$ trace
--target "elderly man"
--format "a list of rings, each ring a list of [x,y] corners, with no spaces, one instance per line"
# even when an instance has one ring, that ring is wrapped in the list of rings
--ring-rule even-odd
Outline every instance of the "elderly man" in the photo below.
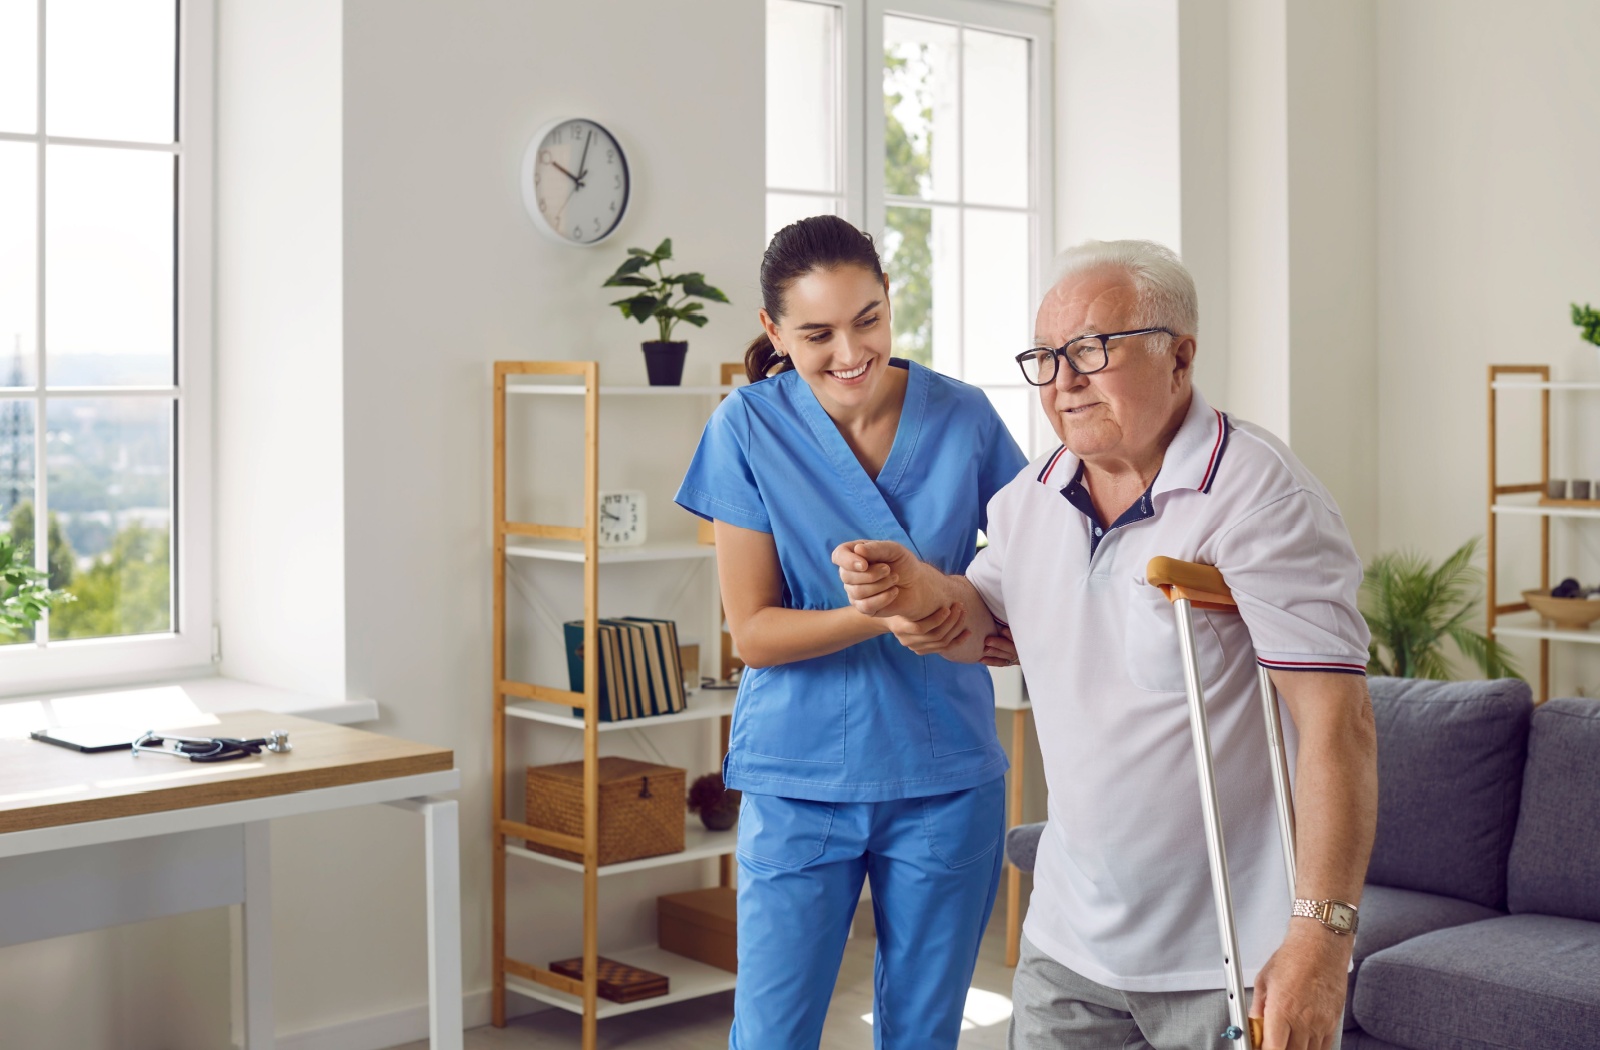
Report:
[[[1192,382],[1198,316],[1193,281],[1174,253],[1150,242],[1081,244],[1061,257],[1059,278],[1038,309],[1034,348],[1016,358],[1062,443],[997,493],[989,507],[989,542],[962,577],[944,576],[893,542],[843,544],[833,555],[853,604],[867,614],[924,617],[959,603],[969,632],[942,654],[957,661],[978,659],[995,623],[1012,631],[1034,708],[1050,801],[1015,983],[1011,1047],[1152,1047],[1185,1050],[1223,1045],[1228,1011],[1176,630],[1167,601],[1142,578],[1149,558],[1159,555],[1217,565],[1232,587],[1240,614],[1196,612],[1197,655],[1207,699],[1250,1015],[1264,1018],[1264,1045],[1272,1050],[1321,1050],[1338,1045],[1353,923],[1375,830],[1375,736],[1364,675],[1368,635],[1355,603],[1362,568],[1333,499],[1280,440],[1209,406]],[[1256,698],[1257,662],[1268,669],[1287,707],[1298,831],[1295,901],[1283,884],[1265,736]]]

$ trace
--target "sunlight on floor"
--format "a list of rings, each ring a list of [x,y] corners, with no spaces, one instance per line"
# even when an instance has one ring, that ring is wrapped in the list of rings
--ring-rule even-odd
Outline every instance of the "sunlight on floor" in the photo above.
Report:
[[[970,987],[967,994],[963,1014],[962,1031],[999,1024],[1008,1021],[1012,1013],[1012,1002],[1007,996]],[[861,1020],[870,1026],[873,1022],[873,1013],[861,1014]]]

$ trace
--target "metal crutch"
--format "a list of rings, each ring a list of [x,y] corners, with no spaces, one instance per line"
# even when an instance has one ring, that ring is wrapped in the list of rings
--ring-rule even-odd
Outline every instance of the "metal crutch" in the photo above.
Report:
[[[1203,690],[1196,653],[1191,608],[1237,612],[1237,605],[1220,571],[1213,566],[1158,557],[1147,563],[1146,582],[1159,587],[1173,605],[1184,666],[1191,728],[1198,775],[1213,894],[1221,940],[1228,998],[1229,1025],[1220,1038],[1236,1041],[1246,1035],[1242,980],[1238,963],[1238,945],[1223,833],[1219,816],[1215,776]],[[1276,692],[1266,667],[1258,667],[1258,684],[1266,726],[1280,838],[1290,898],[1295,896],[1295,827],[1285,748]],[[1248,1047],[1261,1047],[1262,1034],[1258,1020],[1248,1019]]]

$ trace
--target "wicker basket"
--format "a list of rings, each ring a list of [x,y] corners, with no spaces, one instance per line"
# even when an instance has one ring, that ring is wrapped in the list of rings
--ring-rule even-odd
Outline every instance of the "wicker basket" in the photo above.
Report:
[[[599,864],[604,865],[684,851],[685,845],[686,800],[685,770],[617,757],[599,758],[599,799],[598,814]],[[526,823],[534,827],[582,838],[584,833],[583,765],[581,761],[527,768]],[[528,841],[527,849],[581,863],[581,855]]]

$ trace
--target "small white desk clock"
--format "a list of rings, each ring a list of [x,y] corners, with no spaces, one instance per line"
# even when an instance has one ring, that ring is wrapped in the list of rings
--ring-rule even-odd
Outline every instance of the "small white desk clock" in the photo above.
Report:
[[[603,547],[639,546],[645,542],[647,527],[645,494],[635,489],[600,493],[599,545]]]

